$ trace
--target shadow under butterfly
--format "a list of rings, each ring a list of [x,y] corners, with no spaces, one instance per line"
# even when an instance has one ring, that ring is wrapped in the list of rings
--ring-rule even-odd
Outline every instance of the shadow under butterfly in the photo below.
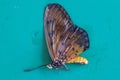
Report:
[[[72,21],[69,16],[67,12],[65,10],[60,4],[55,3],[51,4],[48,4],[46,8],[45,7],[44,20],[44,24],[45,36],[47,45],[52,61],[51,63],[39,66],[35,68],[23,70],[26,72],[34,70],[44,66],[46,66],[50,69],[55,68],[57,69],[63,67],[67,70],[69,69],[66,65],[66,63],[73,63],[88,64],[88,60],[85,58],[78,55],[80,54],[85,51],[85,50],[89,48],[89,40],[87,32],[83,29],[79,27],[72,23]]]

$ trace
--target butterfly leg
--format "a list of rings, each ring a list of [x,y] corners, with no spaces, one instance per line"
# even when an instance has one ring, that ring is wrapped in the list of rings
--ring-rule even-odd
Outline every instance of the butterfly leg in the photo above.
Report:
[[[71,70],[65,65],[67,64],[63,64],[64,69],[69,70]]]
[[[77,56],[72,59],[66,62],[67,63],[77,63],[84,64],[88,64],[88,60],[85,58],[81,56]]]

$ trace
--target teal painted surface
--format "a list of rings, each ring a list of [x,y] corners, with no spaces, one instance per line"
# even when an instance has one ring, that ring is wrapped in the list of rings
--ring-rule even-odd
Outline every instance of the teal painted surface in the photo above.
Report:
[[[118,0],[70,0],[72,1],[64,0],[0,0],[0,80],[78,80],[114,80],[120,80],[119,74],[120,70],[120,46],[119,48],[120,42],[120,36],[119,38],[120,32],[120,1]],[[90,39],[90,48],[83,54],[82,55],[89,59],[89,64],[87,65],[79,65],[73,64],[68,66],[70,69],[70,71],[66,71],[62,69],[58,70],[50,70],[46,68],[45,67],[32,72],[26,73],[22,71],[27,68],[31,68],[36,66],[50,62],[50,59],[48,51],[46,45],[43,32],[43,15],[45,6],[49,3],[55,3],[53,2],[61,3],[68,12],[72,19],[74,23],[83,28],[88,32]]]

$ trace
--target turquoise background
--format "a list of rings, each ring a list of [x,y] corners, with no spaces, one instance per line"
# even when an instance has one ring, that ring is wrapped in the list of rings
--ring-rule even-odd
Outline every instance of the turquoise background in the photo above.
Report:
[[[114,80],[120,80],[120,46],[119,48],[120,42],[120,0],[0,0],[0,80]],[[23,72],[24,69],[29,68],[36,67],[36,66],[50,62],[50,59],[45,40],[44,36],[43,23],[43,15],[45,6],[49,3],[55,3],[55,2],[59,3],[64,6],[64,7],[67,11],[71,17],[74,23],[83,28],[88,32],[90,40],[90,48],[83,54],[82,55],[89,59],[89,65],[85,65],[71,64],[67,66],[70,68],[70,71],[65,71],[64,69],[56,70],[50,70],[45,67],[28,73]]]

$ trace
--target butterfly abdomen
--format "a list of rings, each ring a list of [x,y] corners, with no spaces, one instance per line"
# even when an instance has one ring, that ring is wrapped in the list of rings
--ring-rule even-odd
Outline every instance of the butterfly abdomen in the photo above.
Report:
[[[77,63],[84,64],[88,64],[88,60],[85,58],[80,56],[76,56],[76,57],[66,62],[67,63]]]

